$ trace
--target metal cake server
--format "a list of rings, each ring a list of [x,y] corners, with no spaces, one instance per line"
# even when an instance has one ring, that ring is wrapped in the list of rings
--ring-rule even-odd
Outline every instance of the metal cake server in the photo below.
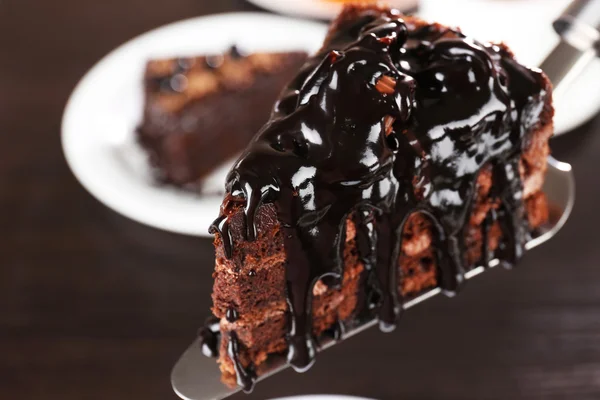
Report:
[[[547,74],[555,87],[555,96],[559,96],[563,88],[592,60],[600,54],[600,0],[574,0],[554,23],[554,28],[561,37],[561,41],[542,63],[541,67]],[[239,392],[240,388],[231,389],[223,384],[220,379],[220,371],[216,364],[215,359],[207,357],[202,353],[200,339],[196,339],[179,359],[172,371],[171,382],[175,393],[184,400],[215,400],[222,399]],[[543,189],[550,203],[554,207],[551,211],[551,221],[541,234],[528,242],[525,246],[525,250],[530,250],[552,238],[562,227],[570,215],[575,199],[575,184],[571,166],[548,157],[549,167]],[[377,324],[377,319],[371,319],[358,324],[344,332],[343,339],[353,336]],[[404,303],[404,310],[412,307],[440,293],[440,289],[436,288]],[[288,367],[283,357],[272,364],[268,372],[261,374],[257,381],[260,381]],[[331,339],[320,340],[320,349],[324,350],[342,341]],[[470,279],[484,272],[486,268],[482,266],[466,272],[466,278]],[[489,267],[494,267],[500,263],[497,259],[490,262]]]
[[[567,7],[558,19],[554,21],[553,28],[560,37],[560,41],[539,66],[548,76],[554,87],[554,96],[559,97],[564,89],[569,86],[574,78],[579,75],[590,62],[600,55],[600,0],[574,0]]]
[[[231,389],[223,384],[220,379],[220,371],[214,358],[207,357],[202,353],[200,339],[196,339],[180,358],[172,371],[171,378],[172,387],[178,396],[186,400],[216,400],[225,398],[241,390],[240,388]],[[548,157],[549,166],[543,190],[552,206],[551,211],[551,221],[541,234],[527,243],[524,249],[529,250],[551,239],[562,227],[570,215],[575,199],[575,185],[573,173],[570,165]],[[412,307],[440,293],[441,289],[435,288],[403,304],[405,309]],[[377,319],[372,319],[344,332],[343,339],[353,336],[377,324]],[[266,374],[261,375],[257,380],[260,381],[288,367],[282,356],[279,362],[275,361]],[[327,339],[319,341],[321,350],[327,349],[342,340]],[[466,278],[471,279],[487,269],[482,266],[466,272]],[[494,267],[500,263],[497,259],[491,261],[489,267]]]

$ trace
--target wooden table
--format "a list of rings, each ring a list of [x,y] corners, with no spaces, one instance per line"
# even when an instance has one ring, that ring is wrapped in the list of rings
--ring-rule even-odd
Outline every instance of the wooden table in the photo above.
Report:
[[[60,121],[66,99],[80,77],[105,53],[137,34],[166,23],[193,16],[217,12],[254,9],[241,0],[126,0],[82,1],[1,0],[0,9],[0,399],[144,399],[174,399],[169,382],[170,369],[209,312],[213,253],[211,241],[161,232],[131,221],[102,206],[77,183],[66,164],[60,147]],[[406,313],[398,331],[385,335],[374,329],[320,355],[314,368],[302,376],[289,371],[259,385],[253,395],[236,399],[256,399],[303,393],[345,393],[383,399],[600,399],[600,246],[597,229],[600,224],[600,117],[574,132],[553,141],[555,156],[574,165],[579,195],[572,218],[555,240],[531,252],[515,271],[494,270],[473,281],[457,299],[436,298]]]

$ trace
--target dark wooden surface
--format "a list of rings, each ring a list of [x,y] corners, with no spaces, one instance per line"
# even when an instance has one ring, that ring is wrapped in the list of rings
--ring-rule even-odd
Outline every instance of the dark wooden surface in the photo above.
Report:
[[[169,22],[206,13],[254,9],[241,0],[122,0],[86,1],[0,0],[0,399],[175,399],[168,382],[171,366],[190,342],[208,311],[213,255],[210,241],[166,233],[139,225],[105,208],[78,184],[67,167],[60,149],[60,122],[64,104],[77,81],[102,55],[135,35]],[[263,399],[273,396],[306,393],[345,393],[381,399],[600,399],[600,244],[598,238],[600,191],[600,117],[567,136],[552,140],[556,157],[573,164],[577,178],[577,203],[571,220],[554,241],[529,253],[516,271],[494,270],[472,282],[457,299],[436,298],[406,313],[398,331],[388,335],[372,330],[320,355],[316,366],[303,376],[288,371],[259,385],[253,395],[236,399]]]

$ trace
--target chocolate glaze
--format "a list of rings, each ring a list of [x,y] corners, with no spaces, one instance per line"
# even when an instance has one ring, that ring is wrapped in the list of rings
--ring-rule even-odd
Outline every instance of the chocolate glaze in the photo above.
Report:
[[[237,335],[234,331],[229,332],[228,355],[233,363],[236,374],[237,383],[242,388],[245,393],[251,393],[254,387],[256,380],[256,375],[252,367],[244,367],[239,359],[239,341]]]
[[[330,328],[323,332],[323,337],[328,337],[334,340],[335,341],[339,341],[343,339],[346,331],[346,328],[343,322],[344,321],[337,320]]]
[[[547,95],[542,73],[518,65],[504,47],[476,42],[457,31],[434,24],[423,27],[408,26],[394,13],[366,12],[354,20],[341,24],[317,56],[310,60],[281,96],[269,121],[234,166],[227,179],[227,190],[232,198],[244,203],[247,241],[256,239],[255,214],[262,203],[275,202],[285,239],[287,292],[289,310],[288,361],[297,371],[304,371],[313,364],[317,347],[311,332],[312,287],[319,279],[341,282],[346,220],[351,216],[356,223],[358,249],[366,270],[365,285],[367,308],[378,317],[382,331],[393,331],[403,306],[398,289],[397,269],[403,224],[413,212],[425,213],[433,223],[438,254],[438,282],[446,294],[455,294],[464,279],[464,230],[469,218],[479,172],[484,165],[492,165],[496,197],[502,202],[502,209],[488,217],[488,228],[498,217],[506,239],[501,256],[511,265],[521,256],[528,231],[522,203],[523,192],[518,167],[524,135],[537,121]],[[220,216],[211,229],[220,235],[228,258],[234,251],[226,216]],[[243,385],[248,374],[237,362],[235,341],[230,354]],[[485,262],[491,258],[486,246]]]
[[[232,323],[238,320],[239,316],[239,315],[236,309],[231,307],[226,310],[226,317],[227,321]]]
[[[219,319],[215,317],[210,317],[212,318],[208,318],[204,325],[200,330],[198,334],[200,338],[200,341],[203,354],[209,357],[218,357],[219,353],[220,334],[220,330]]]

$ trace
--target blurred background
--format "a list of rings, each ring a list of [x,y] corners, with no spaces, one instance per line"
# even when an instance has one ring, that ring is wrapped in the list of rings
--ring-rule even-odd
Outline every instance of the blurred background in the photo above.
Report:
[[[136,127],[120,120],[113,121],[102,100],[129,117],[129,105],[139,105],[134,118],[142,118],[144,63],[153,57],[177,56],[168,51],[140,52],[139,65],[106,63],[88,81],[102,82],[101,88],[118,89],[96,102],[94,92],[78,89],[82,107],[71,101],[72,124],[63,124],[63,113],[73,90],[88,70],[115,48],[145,32],[176,21],[227,12],[289,13],[288,17],[305,19],[281,32],[274,50],[284,49],[287,42],[298,43],[289,50],[311,51],[325,30],[319,23],[332,16],[331,6],[308,0],[255,1],[263,8],[243,0],[107,0],[99,2],[67,0],[0,0],[0,399],[176,399],[169,382],[170,370],[209,314],[214,249],[203,224],[199,232],[186,232],[185,213],[181,225],[160,209],[143,215],[135,211],[157,200],[183,212],[194,205],[199,194],[148,183],[131,164],[146,170],[146,159],[111,163],[105,157],[76,153],[90,142],[70,146],[66,128],[85,138],[87,124],[99,140],[114,126],[130,140]],[[289,370],[259,384],[252,395],[237,394],[233,399],[259,399],[310,393],[348,394],[378,399],[600,399],[600,248],[597,234],[600,187],[598,180],[600,81],[596,63],[587,70],[587,80],[576,83],[560,112],[562,134],[551,141],[554,157],[573,165],[577,183],[577,200],[571,219],[553,241],[528,253],[517,269],[510,271],[496,269],[474,280],[456,299],[435,298],[405,313],[399,329],[388,335],[372,329],[320,355],[314,368],[301,376]],[[505,40],[522,60],[536,66],[555,43],[551,22],[567,2],[555,0],[422,0],[397,2],[400,8],[462,27],[468,33],[486,40]],[[198,37],[199,50],[223,51],[209,45],[225,33],[215,29],[213,35]],[[107,171],[97,179],[115,185],[97,186],[88,171]],[[136,185],[141,185],[127,200],[111,201]],[[134,83],[139,90],[119,92],[123,80]],[[313,38],[307,45],[292,34],[300,31]],[[210,201],[202,212],[205,219],[215,217]],[[178,37],[162,43],[167,48],[178,49]],[[152,41],[129,47],[131,55]],[[183,56],[192,57],[194,48],[186,45]]]

